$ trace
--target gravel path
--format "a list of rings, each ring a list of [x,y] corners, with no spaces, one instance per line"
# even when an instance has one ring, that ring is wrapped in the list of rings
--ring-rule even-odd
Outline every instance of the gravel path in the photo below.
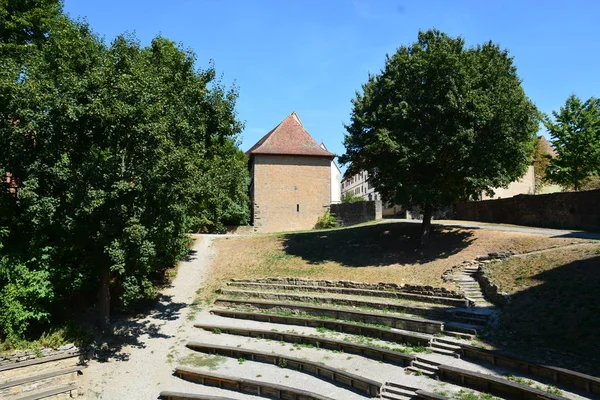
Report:
[[[452,227],[471,228],[501,231],[522,233],[537,234],[555,237],[565,237],[584,239],[600,240],[600,233],[592,232],[554,229],[511,225],[507,225],[488,223],[483,223],[470,221],[448,220],[432,220],[432,224]],[[422,220],[392,219],[383,219],[382,222],[399,221],[404,222],[421,224]]]
[[[194,245],[187,260],[180,262],[178,273],[171,286],[163,291],[159,302],[151,314],[142,319],[133,319],[116,324],[116,331],[126,335],[125,343],[118,353],[105,362],[93,361],[85,371],[82,386],[87,399],[156,399],[161,390],[173,390],[184,391],[195,385],[182,381],[172,375],[174,365],[168,361],[177,357],[177,349],[182,347],[196,331],[187,317],[190,311],[189,305],[194,301],[196,290],[200,288],[206,278],[210,262],[214,256],[212,245],[214,235],[196,235]],[[220,391],[216,388],[213,392],[217,396]],[[256,397],[237,396],[241,399]]]

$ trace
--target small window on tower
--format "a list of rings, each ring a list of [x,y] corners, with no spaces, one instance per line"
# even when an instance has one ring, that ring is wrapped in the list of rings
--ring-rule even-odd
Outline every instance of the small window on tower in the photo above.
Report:
[[[296,206],[297,210],[298,213],[299,211],[299,207],[300,209],[299,204],[297,204],[297,208]]]

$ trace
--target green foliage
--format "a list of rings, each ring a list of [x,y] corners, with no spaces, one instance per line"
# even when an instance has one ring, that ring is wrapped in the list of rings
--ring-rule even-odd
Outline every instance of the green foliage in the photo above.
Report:
[[[198,232],[222,233],[226,231],[226,225],[248,225],[250,218],[250,212],[248,190],[250,180],[246,156],[237,146],[233,140],[227,140],[203,161],[207,171],[199,177],[200,181],[195,195],[196,199],[191,216],[191,230]]]
[[[4,337],[13,340],[23,335],[31,324],[37,322],[48,322],[50,317],[48,306],[52,301],[54,296],[52,284],[49,280],[50,274],[46,267],[39,270],[32,270],[21,264],[8,263],[5,259],[0,262],[0,270],[3,276],[7,277],[0,292],[0,325],[3,329]]]
[[[531,386],[535,383],[533,381],[520,377],[515,377],[514,375],[510,374],[506,374],[505,377],[507,380],[515,382],[524,385]]]
[[[559,389],[556,387],[552,385],[547,385],[545,391],[551,394],[562,396],[563,394],[563,392]]]
[[[542,140],[537,140],[534,147],[532,160],[533,159],[534,170],[535,180],[535,191],[537,192],[548,183],[547,174],[550,163],[552,156],[545,147]]]
[[[452,397],[456,400],[497,400],[498,398],[488,393],[478,394],[472,391],[464,389],[462,389]]]
[[[568,189],[579,190],[594,176],[600,176],[600,99],[591,98],[583,103],[576,95],[571,95],[566,101],[565,105],[557,112],[553,110],[554,121],[546,115],[543,120],[545,126],[551,136],[551,141],[557,151],[557,157],[551,160],[547,172],[547,179]]]
[[[192,228],[219,232],[224,224],[248,222],[247,192],[248,176],[245,156],[237,147],[237,138],[242,128],[235,111],[237,88],[226,89],[217,79],[213,64],[204,69],[195,68],[195,54],[160,36],[143,48],[131,34],[117,37],[109,46],[99,39],[85,23],[72,21],[62,14],[58,0],[0,1],[0,62],[7,67],[0,70],[0,176],[11,175],[11,184],[4,178],[0,184],[0,312],[0,336],[5,338],[43,330],[69,304],[89,305],[95,301],[104,276],[108,276],[113,306],[130,307],[142,300],[156,297],[153,281],[185,255],[191,242],[187,234]]]
[[[72,343],[78,347],[82,347],[88,344],[90,340],[89,334],[72,322],[68,322],[43,333],[34,340],[20,338],[16,336],[11,336],[4,341],[0,343],[0,352],[16,350],[38,350],[41,348],[57,348],[68,343]]]
[[[364,201],[364,199],[360,196],[354,194],[349,191],[347,192],[345,192],[343,197],[342,200],[343,203],[350,203]]]
[[[453,38],[436,30],[418,33],[418,41],[408,46],[401,46],[394,55],[388,56],[381,72],[370,76],[352,102],[353,108],[350,124],[346,125],[347,134],[344,141],[346,152],[340,159],[342,163],[350,163],[349,173],[368,170],[370,181],[385,201],[408,206],[420,206],[429,217],[434,208],[478,196],[483,192],[492,193],[493,188],[506,186],[523,175],[530,163],[536,133],[538,129],[538,113],[535,106],[525,95],[511,57],[506,50],[491,42],[467,49],[463,38]]]
[[[316,226],[316,228],[321,229],[328,229],[333,228],[337,226],[336,218],[335,214],[331,213],[329,209],[327,210],[326,210],[323,216],[319,217]]]

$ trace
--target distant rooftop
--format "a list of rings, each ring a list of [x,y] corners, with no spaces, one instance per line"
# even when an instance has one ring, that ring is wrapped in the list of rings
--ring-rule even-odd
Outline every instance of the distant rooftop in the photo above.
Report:
[[[310,135],[304,128],[297,114],[294,112],[289,115],[278,125],[264,136],[253,146],[245,153],[248,155],[265,154],[286,155],[321,156],[333,158],[335,155],[320,146]]]
[[[538,139],[541,143],[544,153],[549,154],[552,158],[557,157],[557,153],[555,149],[551,143],[543,136],[539,135],[541,136],[538,136]]]

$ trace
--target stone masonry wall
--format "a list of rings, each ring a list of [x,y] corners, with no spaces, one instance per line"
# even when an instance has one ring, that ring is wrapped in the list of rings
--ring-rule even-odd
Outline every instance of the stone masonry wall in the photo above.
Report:
[[[254,231],[259,232],[272,232],[313,229],[319,217],[323,215],[331,202],[331,178],[330,174],[331,162],[329,157],[271,155],[254,155],[253,210]]]
[[[378,200],[376,201],[365,201],[349,203],[344,203],[332,204],[330,208],[331,213],[335,214],[337,220],[340,225],[347,226],[361,223],[369,221],[382,219],[382,202]]]
[[[505,199],[458,203],[454,206],[455,219],[498,223],[503,223],[552,228],[594,230],[600,229],[600,190],[579,192],[557,193],[539,195],[521,195]]]
[[[0,356],[0,367],[2,366],[16,364],[20,362],[46,357],[65,354],[72,354],[81,353],[82,349],[78,348],[73,344],[67,344],[56,349],[46,348],[41,348],[37,351],[31,350],[18,350],[8,355]]]

